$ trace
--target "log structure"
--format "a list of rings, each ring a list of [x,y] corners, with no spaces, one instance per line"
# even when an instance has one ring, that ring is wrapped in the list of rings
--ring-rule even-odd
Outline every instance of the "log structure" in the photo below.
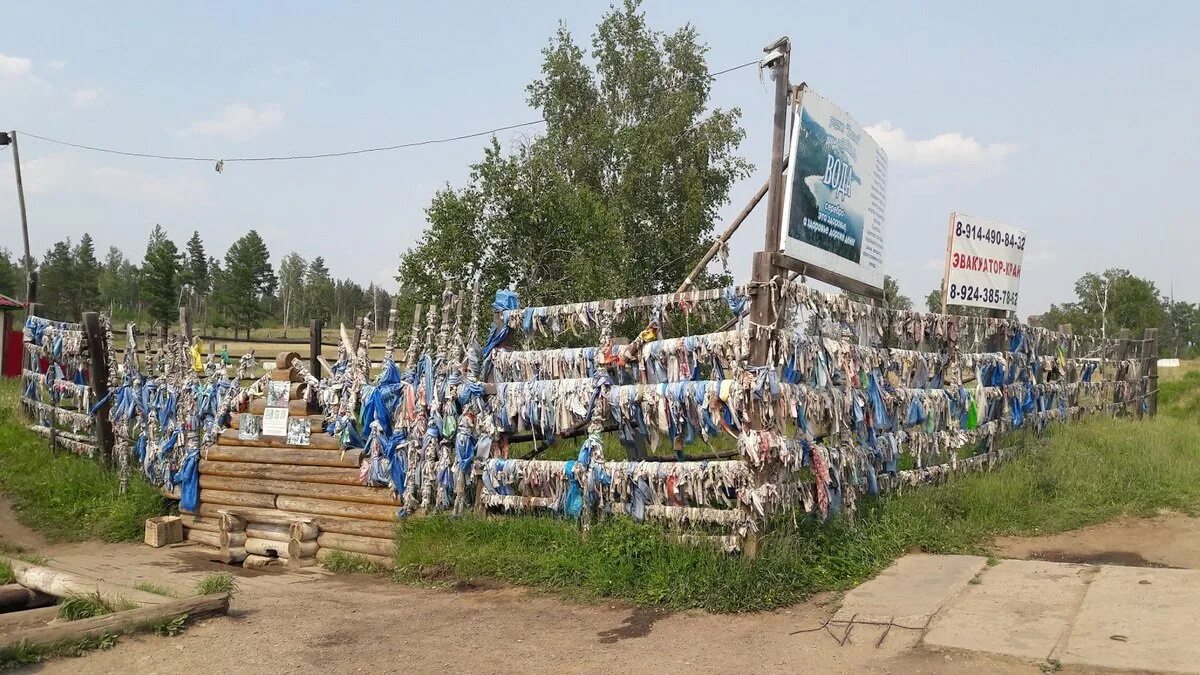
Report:
[[[238,438],[237,415],[233,415],[234,428],[228,429],[203,453],[199,465],[200,504],[194,513],[183,513],[186,540],[218,549],[223,560],[261,569],[306,567],[336,551],[365,557],[378,565],[392,555],[400,501],[390,489],[362,485],[359,451],[343,451],[338,439],[321,432],[321,418],[304,401],[307,384],[293,366],[298,356],[286,352],[279,355],[269,380],[289,383],[288,419],[308,419],[313,431],[307,445],[288,444],[286,437],[260,435],[257,439]],[[262,415],[266,400],[251,401],[247,412]]]

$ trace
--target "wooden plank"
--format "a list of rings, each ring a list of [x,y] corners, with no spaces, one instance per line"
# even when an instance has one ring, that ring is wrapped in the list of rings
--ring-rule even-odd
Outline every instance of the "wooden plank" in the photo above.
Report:
[[[361,486],[359,469],[347,467],[319,467],[247,462],[230,462],[202,460],[199,465],[200,476],[219,476],[237,478],[275,480],[353,486]]]
[[[201,454],[202,458],[209,461],[245,462],[327,467],[359,467],[360,455],[357,450],[351,450],[344,453],[320,450],[276,449],[218,445],[211,446]]]
[[[317,542],[321,548],[331,548],[340,550],[389,557],[393,554],[395,547],[395,541],[390,538],[367,537],[325,532],[318,535]]]
[[[357,485],[329,484],[322,483],[230,477],[213,475],[206,475],[202,473],[199,480],[201,489],[201,501],[215,501],[206,494],[209,489],[240,494],[269,495],[284,495],[300,497],[307,497],[365,504],[400,505],[400,500],[390,489]],[[246,502],[245,506],[274,506],[274,504],[259,504]]]
[[[182,617],[192,620],[218,614],[223,614],[228,611],[229,595],[223,593],[180,599],[163,598],[164,602],[155,605],[45,626],[9,632],[0,637],[0,650],[14,649],[23,644],[32,645],[77,641],[87,638],[96,638],[106,634],[118,634],[140,630],[160,622]]]
[[[295,496],[282,496],[276,497],[276,506],[280,509],[297,512],[336,516],[340,517],[391,522],[397,520],[397,508],[393,506],[357,503]]]
[[[255,440],[239,439],[235,429],[226,429],[218,438],[218,444],[225,446],[272,448],[279,449],[312,449],[341,451],[341,443],[339,439],[314,428],[309,445],[305,446],[289,445],[283,437],[261,437]]]
[[[271,494],[264,494],[253,491],[233,491],[214,488],[206,489],[202,482],[200,496],[201,503],[217,504],[234,507],[272,508],[275,506],[275,496]]]
[[[309,518],[315,521],[322,532],[332,532],[386,538],[393,536],[396,526],[395,517],[390,521],[381,521],[299,511],[271,509],[237,508],[237,513],[257,523],[285,523],[294,518]],[[219,511],[230,507],[202,503],[199,507],[200,514],[205,517],[215,517]]]

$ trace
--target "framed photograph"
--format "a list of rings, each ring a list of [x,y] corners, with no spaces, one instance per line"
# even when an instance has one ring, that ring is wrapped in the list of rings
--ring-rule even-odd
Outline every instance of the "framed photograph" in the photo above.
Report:
[[[282,407],[286,408],[288,406],[290,387],[290,382],[282,381],[269,381],[266,402],[266,407]]]
[[[238,438],[244,440],[259,440],[261,432],[261,418],[257,415],[249,413],[241,413],[239,416]]]
[[[291,418],[288,423],[287,443],[290,445],[309,445],[311,437],[311,425],[309,419],[299,418]]]
[[[286,437],[288,433],[288,409],[269,407],[265,409],[262,419],[262,425],[261,434],[268,436],[275,436]]]

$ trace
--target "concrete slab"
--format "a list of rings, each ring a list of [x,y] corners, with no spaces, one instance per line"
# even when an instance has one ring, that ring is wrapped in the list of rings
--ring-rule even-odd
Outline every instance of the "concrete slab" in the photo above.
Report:
[[[1094,567],[1038,561],[1005,560],[983,573],[980,584],[972,584],[937,615],[923,641],[927,646],[987,652],[1037,660],[1047,659],[1067,634],[1074,615],[1082,603],[1089,582],[1096,572]]]
[[[1132,669],[1159,672],[1200,672],[1200,643],[1195,634],[1200,625],[1200,571],[1119,567],[1104,567],[1091,584],[1059,660],[1066,664],[1109,669]]]
[[[832,621],[849,621],[856,616],[859,621],[895,621],[901,625],[912,627],[922,627],[951,598],[960,592],[986,565],[986,559],[978,556],[916,554],[904,556],[874,579],[859,586],[848,593]]]

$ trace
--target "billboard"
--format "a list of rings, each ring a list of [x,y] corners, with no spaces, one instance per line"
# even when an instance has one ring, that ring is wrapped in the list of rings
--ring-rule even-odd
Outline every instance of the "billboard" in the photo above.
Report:
[[[887,156],[870,135],[844,111],[811,90],[805,89],[794,116],[784,205],[785,223],[782,233],[781,249],[787,256],[879,289],[883,286],[884,217],[886,204]]]
[[[943,292],[944,304],[957,305],[1016,311],[1026,234],[1024,230],[958,213],[952,213],[949,224],[947,255]]]

